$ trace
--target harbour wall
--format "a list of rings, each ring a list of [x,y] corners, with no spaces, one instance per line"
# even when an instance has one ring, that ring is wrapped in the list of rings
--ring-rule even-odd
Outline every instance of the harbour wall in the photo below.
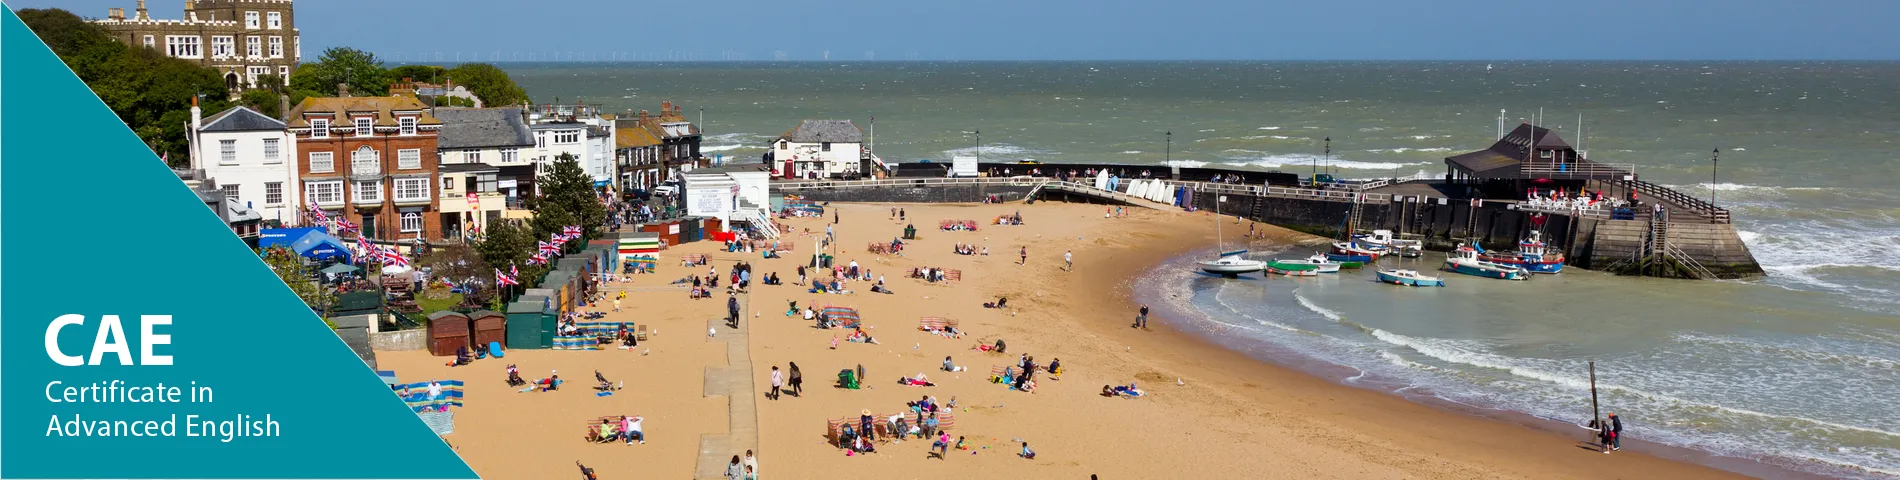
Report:
[[[1021,199],[1034,189],[1035,185],[982,184],[948,185],[830,188],[807,188],[791,192],[811,201],[827,202],[874,203],[976,203],[984,201],[989,195],[996,195],[1000,200],[1009,201]]]

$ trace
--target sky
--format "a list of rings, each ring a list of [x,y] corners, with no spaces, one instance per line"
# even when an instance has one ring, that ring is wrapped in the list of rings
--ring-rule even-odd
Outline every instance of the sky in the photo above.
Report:
[[[1411,60],[1900,60],[1900,0],[1591,0],[1560,2],[1477,0],[1311,0],[1291,2],[1260,0],[820,0],[714,0],[667,2],[643,0],[299,0],[295,17],[309,58],[329,46],[348,46],[371,51],[390,61],[637,60]],[[61,7],[87,17],[103,17],[109,7],[133,8],[136,0],[9,0],[11,8]],[[153,18],[181,18],[184,0],[153,0],[147,4]]]

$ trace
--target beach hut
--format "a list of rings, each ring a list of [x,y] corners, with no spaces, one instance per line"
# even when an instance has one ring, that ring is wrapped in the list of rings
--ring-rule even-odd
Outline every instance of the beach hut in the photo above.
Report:
[[[476,310],[468,315],[471,321],[471,326],[473,330],[472,337],[475,345],[485,346],[494,343],[498,344],[507,341],[506,329],[507,317],[502,313],[486,310]]]
[[[647,271],[651,271],[657,266],[658,256],[660,249],[660,237],[658,233],[640,232],[624,236],[618,240],[616,254],[617,258],[613,263],[624,269],[630,269],[636,265],[643,266]]]
[[[470,346],[470,322],[468,317],[460,313],[452,311],[440,311],[429,316],[429,349],[432,354],[438,356],[454,356],[459,349]]]
[[[525,299],[511,303],[507,307],[505,332],[506,338],[505,346],[510,349],[533,349],[547,347],[542,342],[544,301],[529,301]]]

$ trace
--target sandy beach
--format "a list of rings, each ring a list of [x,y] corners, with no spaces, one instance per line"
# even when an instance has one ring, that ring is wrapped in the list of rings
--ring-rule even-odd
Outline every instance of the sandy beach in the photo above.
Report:
[[[1147,331],[1129,328],[1136,312],[1131,280],[1167,258],[1213,246],[1211,215],[1130,208],[1127,218],[1104,218],[1102,205],[1011,203],[994,205],[834,205],[824,218],[788,219],[799,252],[784,259],[761,259],[758,253],[723,253],[715,241],[676,246],[662,253],[660,272],[605,286],[608,295],[627,291],[624,307],[601,321],[645,323],[657,332],[635,350],[570,351],[524,350],[459,368],[419,351],[377,353],[381,369],[396,370],[403,381],[465,379],[467,406],[455,412],[455,432],[444,437],[485,479],[544,478],[573,475],[575,460],[597,469],[602,479],[693,476],[702,435],[727,432],[728,398],[704,395],[707,370],[726,366],[726,342],[707,338],[707,324],[724,315],[725,294],[697,301],[669,282],[707,269],[679,267],[680,254],[707,253],[722,276],[738,261],[752,262],[755,274],[742,327],[749,333],[761,473],[763,478],[822,478],[844,473],[912,478],[1312,478],[1728,478],[1740,475],[1629,450],[1606,455],[1581,447],[1582,431],[1568,435],[1416,404],[1393,395],[1349,387],[1240,355],[1170,329],[1168,319],[1156,317]],[[893,414],[924,395],[958,403],[952,437],[965,437],[972,449],[927,459],[928,440],[881,444],[876,454],[849,456],[825,440],[826,421],[860,413]],[[851,294],[814,294],[791,284],[834,212],[839,212],[837,262],[855,262],[884,277],[893,294],[870,293],[868,282],[850,282]],[[843,329],[822,330],[785,312],[788,303],[856,307],[878,345],[845,342]],[[1061,380],[1041,377],[1033,395],[986,381],[990,367],[1014,364],[1025,353],[1043,365],[1060,358]],[[647,443],[598,445],[582,441],[588,424],[602,415],[644,415]],[[557,371],[570,382],[561,392],[519,393],[502,381],[511,362],[530,380]],[[770,369],[796,362],[804,375],[804,395],[765,399]],[[869,254],[864,245],[896,238],[907,223],[920,231],[901,256]],[[963,280],[940,285],[902,277],[912,266],[960,269]],[[918,330],[919,318],[956,318],[966,335],[953,340]],[[837,371],[862,365],[868,374],[862,390],[834,388]],[[1101,397],[1101,387],[1138,382],[1148,395],[1135,399]],[[612,396],[596,397],[590,388],[594,370],[627,386]],[[1309,240],[1305,235],[1263,225],[1262,245]],[[976,220],[978,232],[939,232],[939,220]],[[1006,355],[971,350],[999,338],[1008,342]],[[991,255],[956,255],[957,243],[987,246]],[[936,386],[903,386],[898,378],[924,373]],[[1026,225],[992,226],[994,217],[1018,212]],[[759,285],[758,274],[777,272],[787,285]],[[953,373],[938,368],[946,355],[970,371]],[[1017,457],[1022,440],[1039,454],[1033,461]],[[1242,240],[1244,225],[1224,230],[1230,242]],[[1008,297],[1008,309],[982,308],[999,297]],[[1076,257],[1073,272],[1062,268],[1068,250]],[[902,207],[908,221],[889,218],[890,209]],[[1018,251],[1027,246],[1028,264],[1018,266]]]

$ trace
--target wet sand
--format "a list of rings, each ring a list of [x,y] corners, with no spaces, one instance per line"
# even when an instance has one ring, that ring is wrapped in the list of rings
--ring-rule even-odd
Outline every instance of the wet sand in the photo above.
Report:
[[[1354,388],[1257,360],[1171,329],[1166,318],[1153,317],[1151,330],[1134,330],[1133,278],[1167,259],[1213,245],[1210,214],[1129,209],[1130,218],[1104,219],[1101,205],[903,205],[909,223],[888,218],[891,205],[837,205],[838,263],[856,262],[884,276],[894,295],[870,293],[868,282],[851,282],[852,295],[813,294],[798,286],[754,285],[746,299],[754,386],[766,391],[771,367],[798,363],[805,378],[804,396],[771,400],[756,392],[761,475],[769,479],[891,475],[908,478],[1263,478],[1734,478],[1740,475],[1627,450],[1608,455],[1585,449],[1575,436],[1423,405],[1392,395]],[[636,477],[684,478],[693,475],[701,435],[727,432],[727,400],[703,395],[707,368],[725,366],[725,343],[706,340],[707,321],[724,315],[724,297],[688,301],[685,291],[664,284],[707,267],[679,268],[682,253],[709,253],[723,276],[739,259],[753,263],[755,275],[777,271],[788,283],[811,253],[815,237],[790,234],[800,250],[788,259],[760,259],[757,253],[715,253],[718,243],[702,242],[668,249],[660,260],[661,273],[607,286],[607,291],[630,290],[623,310],[603,320],[648,323],[659,331],[634,351],[512,351],[507,358],[452,368],[422,352],[378,352],[382,369],[395,369],[405,382],[450,377],[468,381],[466,407],[456,412],[456,432],[444,437],[485,478],[536,478],[573,474],[576,459],[599,470],[603,479]],[[825,441],[825,420],[857,415],[863,409],[886,415],[925,395],[959,403],[952,435],[965,437],[974,448],[927,459],[928,440],[881,445],[877,454],[849,457]],[[857,307],[879,345],[843,342],[844,330],[823,330],[783,313],[790,302]],[[1036,394],[1011,391],[986,379],[990,367],[1015,363],[1022,352],[1043,364],[1060,357],[1064,372],[1059,381],[1042,377]],[[589,445],[581,439],[590,420],[608,414],[644,414],[649,441],[644,445]],[[502,382],[506,363],[519,364],[524,377],[538,378],[555,368],[572,383],[557,393],[517,393]],[[898,257],[866,253],[867,242],[889,242],[907,223],[917,224],[920,236]],[[962,270],[963,280],[945,285],[903,278],[903,270],[921,265]],[[955,318],[968,334],[950,340],[918,330],[923,316]],[[836,372],[861,365],[868,371],[863,390],[835,389]],[[595,369],[629,387],[610,397],[596,397],[589,389]],[[1149,393],[1140,399],[1100,398],[1101,386],[1133,382]],[[943,219],[976,220],[977,232],[941,232],[935,227]],[[1269,242],[1294,242],[1306,236],[1261,224]],[[961,256],[951,252],[957,242],[988,246],[989,256]],[[823,235],[825,219],[789,219],[786,224]],[[1008,354],[975,353],[971,346],[1006,339]],[[994,217],[1021,211],[1026,226],[990,226]],[[925,373],[937,386],[908,387],[897,378]],[[972,371],[953,373],[938,370],[946,354]],[[1024,439],[1039,453],[1034,461],[1015,456]],[[1010,299],[1006,311],[981,307],[1001,295]],[[1063,252],[1074,251],[1074,272],[1063,270]],[[1247,230],[1244,224],[1225,231],[1234,241]],[[1022,246],[1030,248],[1028,265],[1016,264]]]

